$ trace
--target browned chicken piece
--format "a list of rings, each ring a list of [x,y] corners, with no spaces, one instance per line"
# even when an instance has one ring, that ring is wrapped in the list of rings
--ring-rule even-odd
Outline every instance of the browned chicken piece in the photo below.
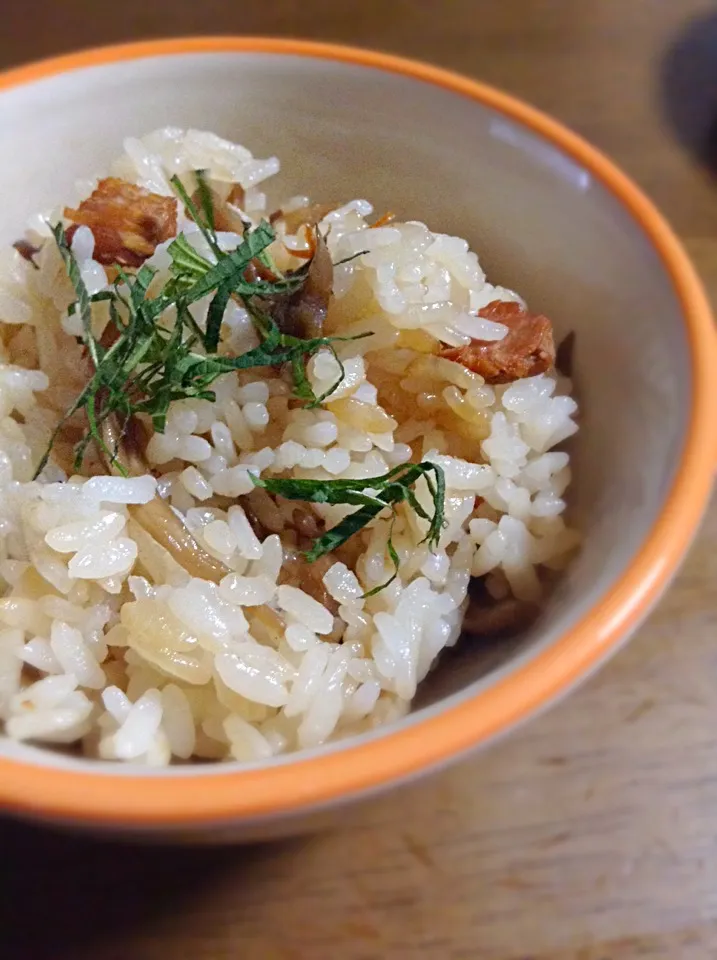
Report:
[[[67,232],[68,242],[80,224],[87,226],[92,230],[95,240],[94,259],[105,265],[117,264],[127,267],[139,267],[154,251],[157,245],[176,235],[177,223],[176,202],[174,198],[158,195],[118,178],[111,177],[101,180],[91,196],[81,202],[77,209],[65,208],[64,215],[74,223]]]
[[[555,348],[551,321],[546,316],[528,313],[519,303],[511,302],[493,301],[478,312],[480,317],[506,325],[509,331],[501,341],[472,340],[469,345],[458,347],[443,346],[439,355],[460,364],[483,377],[487,383],[495,384],[506,383],[545,372],[553,366],[555,361]]]

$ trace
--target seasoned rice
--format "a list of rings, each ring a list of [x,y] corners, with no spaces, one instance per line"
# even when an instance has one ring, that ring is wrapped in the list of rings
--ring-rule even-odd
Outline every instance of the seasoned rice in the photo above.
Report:
[[[53,431],[88,380],[80,310],[70,309],[77,297],[48,224],[63,220],[61,208],[33,218],[26,237],[34,259],[14,249],[0,250],[0,710],[7,737],[75,747],[90,757],[158,766],[191,759],[257,761],[357,734],[402,717],[439,654],[459,641],[472,577],[482,585],[469,617],[475,631],[518,623],[539,605],[555,572],[565,568],[579,537],[564,521],[571,460],[559,446],[577,430],[570,382],[552,368],[511,382],[493,382],[440,352],[503,340],[507,327],[478,313],[495,302],[525,305],[517,293],[490,284],[465,240],[433,232],[424,223],[385,219],[372,229],[372,204],[356,198],[325,214],[318,225],[335,267],[325,332],[348,339],[313,353],[305,368],[312,391],[325,400],[314,408],[298,403],[287,367],[260,367],[225,374],[212,385],[216,399],[188,398],[171,402],[164,432],[149,431],[144,475],[112,476],[91,446],[80,472],[72,471],[73,450],[84,428],[78,414],[60,431],[43,472],[32,479]],[[193,171],[203,170],[217,197],[231,196],[243,220],[256,225],[272,211],[263,189],[280,164],[208,133],[168,129],[128,141],[109,174],[163,198],[174,198],[172,175],[192,183]],[[435,463],[445,477],[445,522],[436,546],[426,541],[427,524],[406,502],[372,520],[335,552],[310,564],[302,556],[307,542],[357,509],[344,503],[298,503],[256,486],[253,477],[324,481],[373,479],[404,463]],[[221,576],[188,569],[140,517],[159,498],[169,505]],[[282,205],[270,254],[284,272],[306,265],[315,242],[310,229],[293,224],[310,199],[296,196]],[[111,289],[114,273],[98,254],[99,240],[88,225],[72,230],[71,250],[89,295]],[[230,299],[222,320],[220,354],[236,356],[260,345],[257,329],[242,304]],[[175,230],[210,261],[213,253],[180,202]],[[151,290],[160,289],[170,276],[169,237],[144,261],[157,270]],[[107,301],[97,300],[91,305],[93,334],[100,336],[108,321]],[[415,484],[416,501],[430,514],[433,498],[423,476]],[[243,235],[230,229],[217,232],[221,250],[235,250]],[[210,295],[190,307],[195,323],[205,330]],[[67,203],[76,207],[97,185],[83,183]],[[391,549],[400,561],[395,579]]]

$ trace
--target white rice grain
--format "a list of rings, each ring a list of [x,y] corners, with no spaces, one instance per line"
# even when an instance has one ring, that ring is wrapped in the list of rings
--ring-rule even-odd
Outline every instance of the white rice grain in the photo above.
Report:
[[[193,466],[189,466],[183,470],[180,476],[182,483],[189,494],[197,500],[202,501],[209,499],[213,493],[212,487],[200,472]]]
[[[161,695],[157,689],[149,689],[131,707],[126,718],[113,737],[113,747],[115,756],[122,760],[129,760],[136,759],[149,750],[162,720],[162,710]]]
[[[86,723],[92,711],[92,702],[80,691],[75,691],[67,697],[61,705],[53,709],[39,710],[13,715],[6,721],[6,733],[13,740],[31,740],[36,739],[51,743],[71,743],[81,738],[88,730]]]
[[[219,586],[220,594],[233,604],[250,607],[268,603],[273,599],[276,589],[276,585],[268,576],[242,576],[232,573],[223,578]]]
[[[20,687],[22,665],[21,654],[23,647],[23,631],[18,629],[0,630],[0,717],[5,717],[12,697],[16,694]]]
[[[232,651],[218,654],[215,659],[215,667],[219,676],[229,689],[252,701],[274,707],[280,707],[287,703],[288,697],[286,681],[293,676],[293,668],[276,651],[258,644],[242,643],[236,645]]]
[[[137,557],[138,549],[136,542],[129,538],[119,537],[107,544],[99,544],[93,543],[83,547],[73,556],[68,565],[68,573],[73,577],[97,580],[127,574],[131,569]]]
[[[36,637],[29,641],[22,647],[21,656],[22,660],[30,666],[34,667],[46,674],[54,674],[61,673],[63,669],[57,658],[53,652],[48,640],[38,637]]]
[[[75,552],[88,544],[106,544],[120,534],[126,523],[126,518],[122,513],[103,511],[93,520],[88,522],[76,521],[54,528],[45,535],[45,541],[53,550],[63,553]]]
[[[54,676],[47,676],[26,687],[12,698],[9,709],[14,712],[20,712],[30,709],[41,711],[51,709],[60,705],[77,688],[78,682],[76,677],[72,674],[62,674]]]
[[[363,591],[356,574],[343,563],[337,562],[327,571],[323,578],[323,582],[331,597],[340,603],[348,602],[361,598]]]
[[[240,556],[248,560],[256,560],[262,556],[262,546],[246,516],[242,506],[234,505],[229,508],[228,515],[228,523],[236,542],[236,548]]]
[[[163,713],[162,722],[163,728],[167,737],[172,755],[185,760],[190,758],[194,751],[196,739],[194,722],[189,702],[181,688],[174,684],[168,684],[161,691]]]
[[[117,504],[137,504],[148,503],[155,495],[157,482],[154,477],[148,475],[135,478],[130,478],[103,476],[96,476],[89,479],[82,488],[82,495],[93,500]]]
[[[119,726],[128,718],[132,706],[131,702],[124,692],[115,686],[110,686],[105,688],[102,692],[101,696],[104,707]]]
[[[104,686],[106,681],[104,673],[93,654],[84,641],[80,631],[61,621],[53,621],[50,639],[50,645],[52,652],[66,673],[73,674],[81,686],[99,690]]]
[[[277,603],[280,608],[317,634],[330,634],[333,628],[333,616],[327,609],[311,596],[300,589],[289,585],[282,585],[277,588]]]

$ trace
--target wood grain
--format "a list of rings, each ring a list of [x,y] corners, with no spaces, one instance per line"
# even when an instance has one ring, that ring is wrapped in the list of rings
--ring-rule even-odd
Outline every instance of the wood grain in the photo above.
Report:
[[[331,834],[250,850],[162,851],[92,844],[9,823],[2,826],[2,869],[10,892],[0,899],[0,937],[17,958],[243,960],[443,960],[705,960],[717,956],[717,602],[717,502],[675,585],[632,643],[578,693],[489,752],[420,785],[346,813],[343,826]],[[615,158],[653,196],[679,230],[717,302],[717,195],[712,177],[678,141],[701,143],[705,96],[711,96],[717,118],[717,73],[690,53],[690,37],[706,38],[713,19],[687,30],[692,18],[714,16],[713,4],[694,0],[452,0],[448,3],[371,0],[355,3],[279,0],[264,4],[127,0],[120,7],[31,1],[4,9],[0,63],[8,64],[96,42],[197,31],[292,34],[364,44],[437,61],[512,91],[565,120]],[[690,65],[693,92],[674,82],[675,63]]]

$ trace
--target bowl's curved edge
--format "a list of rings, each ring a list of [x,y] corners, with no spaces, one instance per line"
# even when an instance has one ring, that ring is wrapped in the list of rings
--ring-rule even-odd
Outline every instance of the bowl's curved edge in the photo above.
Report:
[[[255,53],[314,57],[379,69],[429,83],[497,110],[551,141],[595,176],[639,223],[664,264],[682,307],[690,354],[692,377],[690,423],[677,471],[660,516],[626,572],[571,631],[480,694],[407,727],[395,729],[366,744],[346,744],[342,749],[261,770],[213,772],[211,776],[142,776],[70,771],[6,759],[0,760],[0,803],[6,810],[27,815],[95,825],[159,828],[184,825],[198,827],[240,820],[259,820],[299,813],[374,792],[438,766],[476,746],[487,744],[565,693],[606,659],[642,620],[673,576],[697,529],[708,500],[717,453],[717,422],[712,419],[711,401],[717,378],[717,347],[710,308],[697,274],[671,228],[641,191],[601,153],[553,119],[518,100],[481,83],[440,68],[388,54],[323,43],[259,37],[204,37],[152,41],[93,49],[22,66],[0,74],[0,92],[74,70],[144,58],[202,53]]]

